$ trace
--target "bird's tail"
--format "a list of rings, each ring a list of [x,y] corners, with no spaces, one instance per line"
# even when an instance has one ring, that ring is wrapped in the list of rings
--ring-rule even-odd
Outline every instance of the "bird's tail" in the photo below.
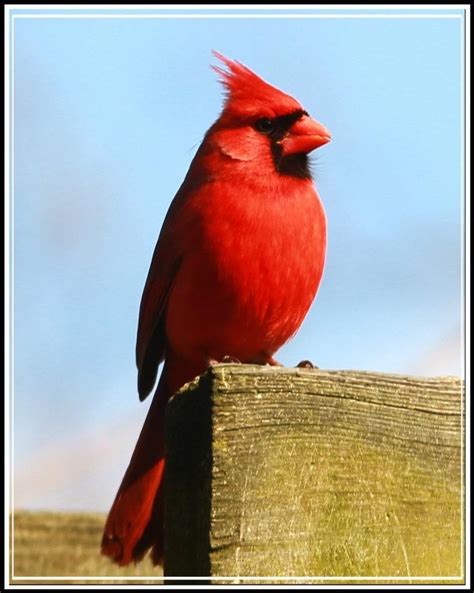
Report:
[[[102,553],[121,566],[141,559],[151,546],[153,564],[161,564],[163,557],[163,527],[164,515],[163,480],[165,464],[165,406],[172,392],[169,391],[165,365],[155,394],[129,464],[108,516],[104,530],[101,549]]]

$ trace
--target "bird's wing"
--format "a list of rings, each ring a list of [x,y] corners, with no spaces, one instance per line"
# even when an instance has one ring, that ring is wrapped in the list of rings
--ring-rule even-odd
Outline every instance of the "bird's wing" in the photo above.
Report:
[[[155,249],[141,300],[136,347],[136,360],[138,371],[138,389],[140,400],[145,399],[152,389],[155,383],[159,364],[164,360],[166,344],[165,323],[165,312],[172,284],[180,263],[180,258],[171,254],[166,250],[160,237]]]
[[[167,305],[173,283],[188,245],[194,234],[196,211],[191,205],[200,196],[203,186],[212,181],[212,176],[202,171],[199,162],[199,156],[204,149],[201,145],[195,156],[185,179],[171,203],[163,224],[154,252],[141,300],[136,347],[136,361],[138,369],[138,390],[141,401],[152,391],[156,379],[158,367],[165,357],[166,342],[165,323]]]
[[[165,359],[166,341],[165,322],[167,305],[174,279],[178,271],[183,255],[184,247],[181,238],[186,236],[186,229],[181,228],[188,222],[188,217],[182,215],[189,198],[189,191],[184,182],[173,200],[164,221],[153,255],[141,300],[136,345],[136,362],[138,370],[138,389],[140,400],[144,400],[153,388],[155,383],[159,364]]]

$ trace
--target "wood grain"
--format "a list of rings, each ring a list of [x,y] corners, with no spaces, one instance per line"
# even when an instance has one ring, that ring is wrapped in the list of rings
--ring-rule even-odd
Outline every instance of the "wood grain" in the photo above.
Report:
[[[234,577],[230,582],[240,582],[239,577],[287,577],[287,582],[297,582],[297,577],[355,583],[369,578],[386,578],[388,582],[463,582],[462,502],[463,384],[457,377],[425,378],[365,372],[308,370],[226,364],[214,366],[203,376],[183,388],[168,404],[167,421],[168,462],[166,479],[165,572],[167,576],[210,576],[209,582],[223,582],[221,577]]]

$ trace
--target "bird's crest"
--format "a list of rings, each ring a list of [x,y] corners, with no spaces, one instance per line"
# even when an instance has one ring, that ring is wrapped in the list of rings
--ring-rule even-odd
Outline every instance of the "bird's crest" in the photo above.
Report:
[[[237,61],[231,60],[213,49],[213,55],[223,63],[227,69],[214,65],[210,67],[219,74],[220,80],[227,92],[226,109],[246,113],[265,106],[275,112],[275,115],[281,114],[301,109],[301,105],[293,98],[266,82],[246,66]]]

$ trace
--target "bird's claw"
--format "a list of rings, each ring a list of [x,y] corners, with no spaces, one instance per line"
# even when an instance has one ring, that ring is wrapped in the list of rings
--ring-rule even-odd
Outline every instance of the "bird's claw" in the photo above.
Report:
[[[308,360],[302,360],[304,361],[300,361],[296,366],[296,368],[315,369],[320,369],[310,361]]]
[[[282,363],[278,362],[275,358],[271,357],[270,356],[266,363],[266,365],[273,366],[277,366],[282,367],[283,365]]]
[[[209,358],[208,361],[208,365],[209,367],[223,363],[242,364],[242,362],[237,358],[231,355],[225,355],[222,359],[218,360],[213,358]]]
[[[220,362],[223,363],[227,363],[242,364],[240,360],[237,358],[231,355],[225,355],[221,360]]]

